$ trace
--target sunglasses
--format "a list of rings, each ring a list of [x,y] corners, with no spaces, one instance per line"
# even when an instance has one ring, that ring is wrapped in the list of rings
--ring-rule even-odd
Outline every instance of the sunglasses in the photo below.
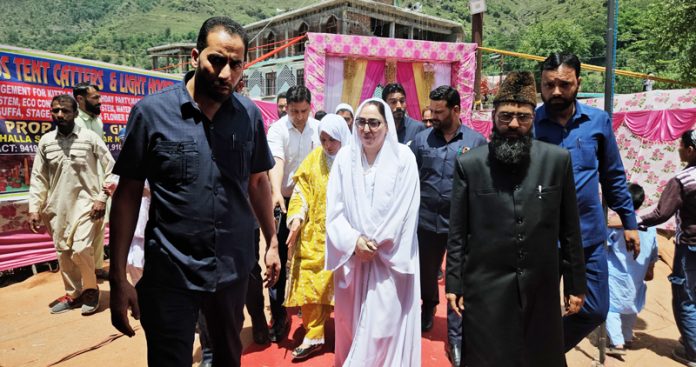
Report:
[[[364,128],[366,124],[367,125],[368,125],[370,129],[377,129],[382,123],[382,121],[378,119],[373,119],[357,118],[356,120],[355,118],[355,123],[359,126],[357,127]]]

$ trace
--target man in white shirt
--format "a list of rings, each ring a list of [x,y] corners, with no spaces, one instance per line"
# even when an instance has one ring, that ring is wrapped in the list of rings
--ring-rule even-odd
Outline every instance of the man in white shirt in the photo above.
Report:
[[[75,124],[80,127],[95,132],[100,138],[104,137],[103,123],[100,117],[101,110],[100,91],[98,86],[87,82],[83,82],[73,86],[73,95],[78,105],[78,109],[79,113],[75,119]],[[94,250],[95,268],[95,273],[98,279],[108,280],[108,273],[104,268],[104,237],[93,242],[92,246]],[[100,166],[98,171],[100,179],[104,179],[104,169]]]
[[[294,187],[293,177],[294,173],[306,156],[315,148],[320,146],[318,128],[319,122],[310,116],[311,108],[311,93],[305,86],[293,86],[286,91],[287,108],[287,114],[271,126],[268,131],[267,140],[276,164],[269,172],[272,194],[273,205],[282,212],[278,234],[279,252],[281,260],[281,268],[278,280],[274,286],[269,289],[271,312],[273,321],[269,333],[272,342],[280,342],[289,328],[289,320],[285,309],[283,305],[285,294],[287,250],[286,241],[289,232],[286,225],[286,209]]]

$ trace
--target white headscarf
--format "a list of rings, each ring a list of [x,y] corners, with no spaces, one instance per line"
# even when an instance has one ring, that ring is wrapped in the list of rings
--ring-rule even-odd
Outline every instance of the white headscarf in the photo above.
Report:
[[[334,114],[328,114],[320,121],[319,128],[319,136],[321,132],[325,132],[334,139],[341,141],[341,149],[350,144],[350,140],[351,134],[346,122],[341,116]],[[327,158],[329,168],[331,168],[337,153],[335,155],[331,155],[324,149],[324,153]]]
[[[352,132],[353,138],[349,149],[342,149],[338,154],[329,179],[327,209],[327,268],[332,270],[340,266],[351,256],[358,236],[362,234],[376,241],[380,247],[379,255],[383,262],[391,268],[403,273],[414,273],[418,268],[416,229],[417,225],[420,196],[419,180],[415,158],[409,148],[398,142],[395,124],[390,107],[378,97],[363,101],[354,117],[359,118],[363,107],[370,102],[376,102],[383,105],[388,130],[383,144],[372,167],[376,172],[374,185],[373,200],[368,200],[362,160],[363,150],[358,126]]]
[[[319,128],[319,133],[325,132],[329,135],[334,139],[341,141],[342,147],[347,146],[350,144],[351,133],[344,118],[336,114],[328,114],[320,121]]]
[[[350,105],[346,103],[341,103],[336,107],[335,111],[336,115],[339,111],[343,110],[347,110],[350,111],[351,115],[355,116],[354,115],[354,111],[351,105]]]

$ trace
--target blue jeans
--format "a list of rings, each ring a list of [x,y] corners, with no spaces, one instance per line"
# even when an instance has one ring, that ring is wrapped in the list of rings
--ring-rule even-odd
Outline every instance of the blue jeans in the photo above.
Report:
[[[609,312],[607,316],[606,323],[607,334],[608,334],[611,345],[616,346],[623,346],[626,342],[630,342],[633,338],[633,328],[637,319],[637,314],[621,314],[614,312]]]
[[[587,291],[584,304],[580,312],[563,318],[564,339],[565,349],[566,352],[573,348],[606,319],[609,308],[609,297],[607,253],[605,244],[603,242],[598,244],[585,247],[584,252],[586,269],[587,287]]]
[[[688,359],[696,361],[696,273],[696,251],[690,250],[688,246],[677,244],[675,250],[673,271],[669,278],[672,284],[672,291],[673,297],[672,304],[675,321],[683,341]]]

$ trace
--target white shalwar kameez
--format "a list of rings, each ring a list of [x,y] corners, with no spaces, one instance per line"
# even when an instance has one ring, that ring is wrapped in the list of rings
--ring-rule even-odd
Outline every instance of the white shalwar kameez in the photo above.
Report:
[[[350,147],[339,151],[329,177],[327,196],[327,242],[326,269],[334,271],[336,343],[335,350],[335,366],[350,367],[400,367],[421,366],[421,340],[418,244],[416,232],[420,197],[419,180],[415,158],[410,149],[398,143],[394,121],[388,105],[378,99],[372,99],[384,104],[388,129],[385,141],[372,167],[367,164],[357,128],[353,130],[353,142]],[[378,244],[377,256],[368,262],[353,256],[357,240],[362,234]],[[358,109],[357,116],[365,105],[364,101]]]

